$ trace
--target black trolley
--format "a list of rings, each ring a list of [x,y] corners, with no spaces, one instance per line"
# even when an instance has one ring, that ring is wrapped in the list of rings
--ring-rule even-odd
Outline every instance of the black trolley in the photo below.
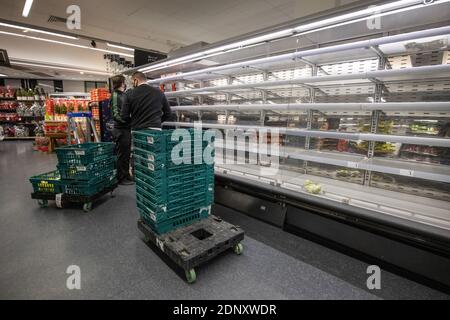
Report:
[[[226,222],[217,216],[212,215],[207,218],[190,225],[183,227],[162,235],[159,235],[142,219],[138,221],[138,228],[144,234],[146,243],[150,243],[165,254],[168,258],[185,271],[186,278],[187,282],[191,284],[195,282],[197,278],[195,268],[211,260],[226,251],[231,249],[240,256],[243,252],[243,246],[241,242],[244,238],[244,231],[239,227]]]

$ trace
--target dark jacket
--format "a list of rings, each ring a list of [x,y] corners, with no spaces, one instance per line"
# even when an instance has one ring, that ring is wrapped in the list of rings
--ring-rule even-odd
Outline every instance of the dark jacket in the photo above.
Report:
[[[143,84],[134,89],[127,92],[124,105],[122,111],[121,118],[125,121],[129,121],[131,125],[131,130],[139,130],[151,128],[161,128],[163,122],[172,120],[171,109],[166,97],[160,90],[145,84]]]
[[[114,128],[117,129],[129,129],[130,127],[129,123],[123,120],[121,116],[124,103],[125,95],[124,93],[118,90],[117,90],[112,93],[110,101],[110,105],[114,122]]]

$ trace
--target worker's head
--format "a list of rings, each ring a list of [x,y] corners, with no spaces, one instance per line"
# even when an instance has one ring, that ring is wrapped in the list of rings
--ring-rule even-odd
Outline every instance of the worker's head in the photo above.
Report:
[[[136,72],[132,75],[132,79],[134,87],[137,87],[143,84],[147,83],[147,78],[144,73],[140,72]]]
[[[111,82],[112,82],[113,90],[116,91],[120,91],[124,92],[126,90],[125,77],[121,75],[117,75],[117,76],[112,77]]]

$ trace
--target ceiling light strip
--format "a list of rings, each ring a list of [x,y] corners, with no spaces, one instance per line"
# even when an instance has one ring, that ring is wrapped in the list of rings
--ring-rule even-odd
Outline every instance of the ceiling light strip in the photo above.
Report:
[[[42,41],[52,43],[64,45],[74,47],[85,49],[88,49],[101,52],[115,54],[122,56],[134,58],[134,55],[119,52],[103,49],[95,48],[83,45],[76,44],[49,39],[19,34],[9,32],[1,31],[0,30],[0,34],[2,34],[20,37],[25,38]]]
[[[0,22],[0,26],[11,28],[18,29],[29,32],[33,32],[45,34],[53,36],[65,38],[75,40],[77,40],[80,39],[74,36],[65,35],[60,33],[51,32],[37,29],[25,27],[22,26],[5,23]]]
[[[125,50],[134,52],[135,50],[136,49],[122,46],[109,43],[106,43],[108,47],[109,47]]]
[[[106,72],[98,71],[94,71],[90,70],[73,68],[56,66],[42,64],[32,63],[17,61],[11,61],[11,65],[16,65],[30,66],[34,67],[45,68],[70,71],[78,72],[82,72],[90,74],[104,75],[108,76],[112,74]]]
[[[24,17],[28,17],[33,3],[33,0],[26,0],[23,10],[22,15]]]

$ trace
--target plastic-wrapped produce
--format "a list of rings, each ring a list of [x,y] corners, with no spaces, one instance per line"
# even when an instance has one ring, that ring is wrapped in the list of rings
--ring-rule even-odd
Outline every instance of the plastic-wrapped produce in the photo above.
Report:
[[[31,113],[32,111],[32,115],[36,117],[40,117],[45,116],[45,107],[40,105],[40,104],[36,102],[31,106],[30,111]]]
[[[31,117],[34,115],[33,112],[32,108],[29,108],[26,104],[22,103],[20,103],[17,108],[16,111],[17,115],[20,117]]]
[[[36,127],[35,125],[34,133],[36,137],[43,137],[45,136],[44,123],[45,122],[36,122]]]
[[[21,138],[25,137],[29,137],[29,129],[27,127],[20,125],[18,126],[14,126],[15,133],[15,137]]]

